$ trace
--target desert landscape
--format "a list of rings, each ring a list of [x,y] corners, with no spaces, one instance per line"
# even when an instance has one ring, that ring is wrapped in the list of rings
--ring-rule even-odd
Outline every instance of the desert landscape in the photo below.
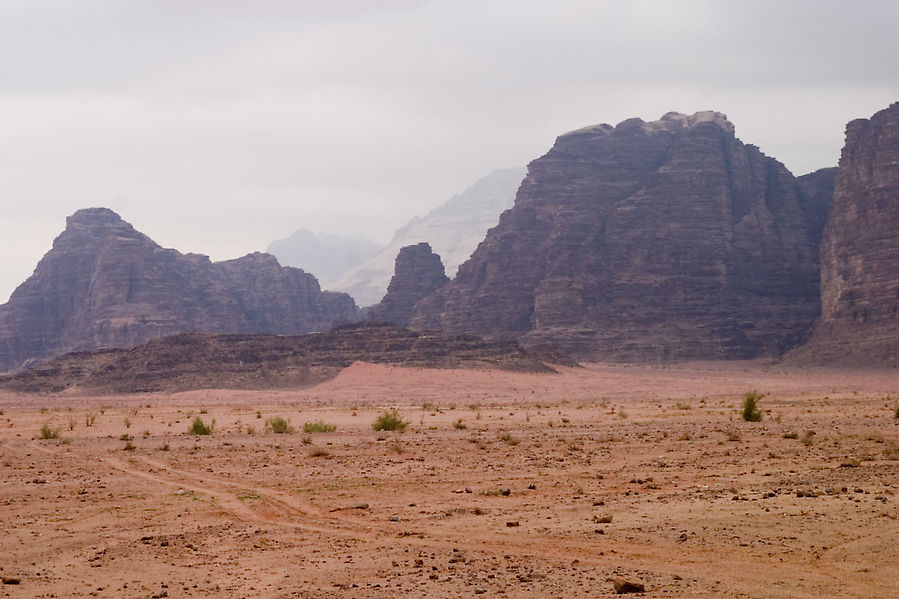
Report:
[[[899,372],[786,369],[772,362],[753,361],[656,366],[588,365],[558,368],[558,374],[414,368],[358,362],[329,381],[308,388],[259,391],[198,390],[185,392],[103,396],[3,394],[0,398],[0,510],[3,597],[600,597],[642,587],[646,597],[899,597],[895,566],[899,558],[899,417]],[[744,422],[740,413],[744,393],[758,390],[761,422]],[[375,420],[393,409],[407,425],[403,431],[374,431]],[[196,418],[213,429],[209,435],[187,433]]]

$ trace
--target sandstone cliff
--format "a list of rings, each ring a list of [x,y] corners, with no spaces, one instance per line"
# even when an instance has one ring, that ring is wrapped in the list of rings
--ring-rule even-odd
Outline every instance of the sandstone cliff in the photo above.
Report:
[[[581,356],[615,360],[735,359],[778,354],[802,341],[819,311],[815,220],[825,208],[826,194],[808,193],[782,164],[735,138],[733,125],[721,113],[705,112],[689,116],[671,112],[654,123],[632,118],[613,127],[604,123],[562,135],[547,154],[531,163],[512,209],[504,214],[451,283],[416,304],[411,327],[480,334],[495,338],[518,338],[528,343],[552,342]]]
[[[495,170],[423,217],[417,217],[396,231],[390,243],[372,259],[346,272],[333,285],[326,288],[346,292],[353,296],[360,306],[369,306],[381,301],[394,272],[394,262],[401,247],[427,241],[441,257],[447,273],[450,277],[454,276],[459,265],[468,259],[489,228],[496,225],[502,212],[512,206],[516,192],[525,174],[524,168]]]
[[[403,247],[397,256],[395,266],[395,273],[388,287],[387,293],[380,303],[370,308],[365,315],[368,321],[391,323],[400,326],[406,326],[416,303],[423,298],[448,282],[440,256],[434,253],[428,243],[423,242],[416,245]]]
[[[236,260],[214,263],[205,256],[181,253],[159,246],[108,209],[96,208],[81,210],[68,218],[65,231],[55,239],[53,247],[38,264],[32,276],[16,289],[7,303],[0,307],[0,373],[71,351],[136,345],[156,337],[186,331],[293,334],[324,329],[356,318],[357,311],[353,300],[345,294],[322,292],[314,277],[298,269],[281,267],[273,256],[255,253]]]
[[[789,356],[788,360],[795,363],[899,367],[899,101],[868,119],[857,119],[847,124],[845,145],[842,151],[835,186],[833,207],[820,243],[822,315],[809,343]]]

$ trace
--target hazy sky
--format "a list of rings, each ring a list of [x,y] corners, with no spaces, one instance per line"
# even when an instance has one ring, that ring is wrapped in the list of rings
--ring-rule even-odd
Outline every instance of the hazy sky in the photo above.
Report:
[[[899,1],[801,0],[617,1],[445,0],[441,1],[341,0],[0,0],[0,190],[2,194],[0,302],[29,275],[73,211],[88,206],[108,206],[162,245],[226,260],[259,249],[299,228],[338,233],[364,232],[385,242],[397,226],[439,204],[495,168],[523,165],[546,152],[560,133],[583,126],[638,116],[650,121],[669,111],[717,110],[728,114],[739,136],[799,174],[837,163],[846,121],[870,115],[899,99]]]

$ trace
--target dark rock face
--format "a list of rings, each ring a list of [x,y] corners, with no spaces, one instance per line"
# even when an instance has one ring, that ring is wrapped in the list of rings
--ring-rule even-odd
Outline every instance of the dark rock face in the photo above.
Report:
[[[492,368],[517,371],[551,373],[556,372],[549,364],[576,366],[568,356],[556,352],[524,349],[515,341],[491,342],[469,336],[447,336],[417,333],[385,324],[369,324],[339,326],[327,332],[295,336],[249,335],[220,335],[204,333],[187,333],[152,340],[139,347],[72,353],[14,375],[0,376],[0,388],[24,392],[60,392],[76,385],[81,391],[98,394],[164,391],[171,392],[202,388],[258,389],[296,387],[316,384],[333,377],[356,361],[434,368]]]
[[[416,245],[412,245],[401,248],[396,258],[394,275],[388,287],[388,291],[380,303],[370,308],[366,314],[366,320],[391,323],[400,326],[406,326],[415,304],[423,298],[448,282],[440,256],[434,253],[428,243],[423,242]]]
[[[792,353],[789,359],[796,362],[866,366],[899,366],[899,166],[899,101],[868,119],[858,119],[848,123],[835,186],[833,208],[823,234],[820,251],[822,313],[809,344]]]
[[[529,344],[550,342],[581,356],[615,360],[733,359],[778,354],[802,341],[819,310],[815,220],[826,207],[826,193],[808,193],[782,164],[735,138],[732,124],[720,113],[706,112],[688,116],[670,112],[655,123],[632,118],[614,127],[604,124],[562,135],[546,155],[532,162],[512,209],[503,215],[453,281],[417,304],[410,326],[479,334],[497,338],[518,338]]]
[[[155,337],[192,330],[216,332],[293,334],[324,329],[356,318],[356,306],[347,294],[323,293],[314,277],[295,268],[282,268],[273,256],[255,253],[239,259],[214,263],[204,256],[162,248],[108,209],[83,209],[67,219],[67,227],[37,266],[34,274],[15,290],[8,303],[0,307],[0,371],[12,370],[33,362],[76,350],[137,345]]]

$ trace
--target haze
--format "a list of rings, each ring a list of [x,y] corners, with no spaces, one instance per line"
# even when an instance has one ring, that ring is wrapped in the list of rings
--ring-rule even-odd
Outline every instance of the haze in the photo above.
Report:
[[[363,233],[385,242],[396,227],[436,206],[495,168],[523,165],[545,152],[561,132],[600,122],[616,123],[633,115],[652,120],[669,111],[717,110],[728,114],[740,138],[784,162],[796,175],[837,163],[846,121],[867,116],[899,99],[899,4],[891,1],[605,2],[496,0],[427,2],[150,1],[82,0],[78,2],[8,0],[0,6],[0,182],[3,210],[0,231],[6,249],[0,256],[0,302],[29,275],[74,210],[107,205],[162,245],[224,259],[255,251],[303,226],[318,232]]]

